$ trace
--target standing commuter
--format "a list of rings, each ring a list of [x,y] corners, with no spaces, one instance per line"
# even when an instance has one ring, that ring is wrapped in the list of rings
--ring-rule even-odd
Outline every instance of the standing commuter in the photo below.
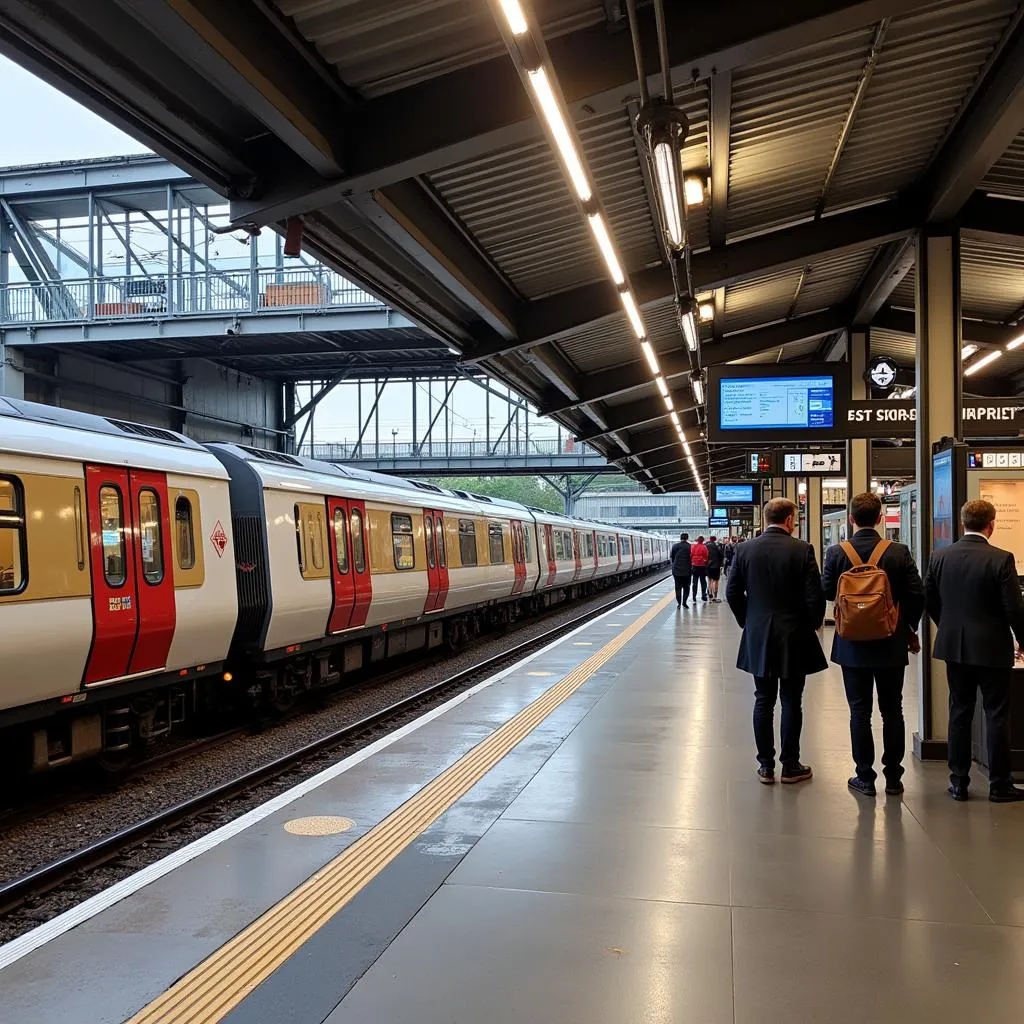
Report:
[[[688,533],[682,533],[679,541],[672,548],[670,552],[677,607],[689,607],[687,598],[688,598],[692,568],[691,557],[691,546],[688,542]]]
[[[720,578],[724,560],[724,546],[717,541],[715,537],[711,536],[707,543],[708,555],[707,576],[711,603],[719,603],[718,595]]]
[[[989,799],[995,802],[1024,801],[1024,791],[1012,785],[1009,712],[1012,674],[1016,652],[1024,638],[1024,606],[1013,554],[990,544],[997,512],[991,502],[975,500],[967,502],[960,511],[964,534],[959,541],[932,554],[925,582],[927,612],[938,628],[934,646],[935,657],[946,662],[949,695],[948,758],[950,777],[949,794],[957,801],[967,800],[972,756],[972,728],[978,688],[981,689],[986,725],[989,768]]]
[[[877,531],[883,515],[881,499],[871,491],[854,496],[848,513],[852,532],[850,540],[829,547],[825,556],[822,583],[826,600],[837,601],[836,626],[830,661],[841,666],[850,713],[850,732],[856,775],[847,782],[851,789],[866,796],[875,796],[874,742],[872,732],[872,693],[876,689],[883,726],[883,768],[886,794],[902,794],[903,759],[905,752],[905,729],[902,700],[905,669],[908,663],[908,652],[921,649],[916,633],[924,607],[924,586],[908,547],[884,540]],[[889,614],[889,620],[881,626],[874,619],[876,612]],[[858,570],[844,577],[852,568],[865,565],[877,568]],[[882,593],[888,585],[888,598]]]
[[[816,632],[824,620],[825,602],[819,570],[811,546],[793,536],[797,506],[786,498],[774,498],[763,507],[765,529],[761,535],[737,547],[725,597],[742,631],[736,667],[754,676],[755,694],[753,724],[757,753],[759,781],[765,784],[775,783],[774,706],[781,696],[781,782],[796,783],[812,778],[812,768],[800,763],[800,737],[802,725],[802,697],[806,676],[828,668]]]
[[[728,540],[724,547],[724,556],[723,565],[724,571],[727,576],[731,568],[736,549],[736,537],[732,535]]]
[[[692,577],[692,598],[696,606],[697,599],[698,583],[700,584],[702,602],[707,602],[708,596],[707,587],[709,556],[709,551],[705,544],[703,535],[700,535],[691,549]]]

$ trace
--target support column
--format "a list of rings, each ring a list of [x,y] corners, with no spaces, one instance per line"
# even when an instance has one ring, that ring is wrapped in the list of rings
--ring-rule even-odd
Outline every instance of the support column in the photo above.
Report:
[[[820,568],[823,562],[824,553],[823,548],[823,532],[822,513],[823,509],[822,494],[822,477],[818,476],[807,477],[806,485],[805,528],[804,539],[814,548]]]
[[[871,455],[870,442],[864,438],[847,441],[847,488],[846,501],[848,505],[853,496],[867,491],[870,487],[871,473],[870,459]],[[851,396],[854,400],[863,400],[870,397],[865,377],[870,354],[870,338],[867,329],[858,328],[849,330],[849,358],[852,389]]]
[[[918,491],[917,542],[923,576],[932,551],[932,488],[931,465],[932,444],[946,437],[961,438],[962,383],[959,231],[953,227],[922,232],[917,244],[916,267],[916,474]],[[933,631],[926,615],[921,626],[922,653],[917,659],[918,701],[918,728],[914,735],[914,753],[923,759],[945,760],[948,719],[948,688],[944,664],[932,657]]]

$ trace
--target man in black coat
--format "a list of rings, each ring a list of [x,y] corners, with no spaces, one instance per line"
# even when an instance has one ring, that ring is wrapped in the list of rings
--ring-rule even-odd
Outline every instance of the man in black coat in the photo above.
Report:
[[[835,633],[830,660],[842,667],[845,690],[850,709],[850,730],[856,775],[848,781],[851,789],[868,796],[875,796],[874,744],[871,723],[873,690],[877,687],[878,705],[883,724],[883,750],[882,763],[886,781],[885,792],[893,795],[902,793],[903,760],[905,752],[905,729],[902,700],[905,669],[908,664],[908,650],[920,650],[916,632],[924,607],[924,586],[910,551],[905,545],[892,543],[881,556],[878,564],[888,577],[891,594],[900,614],[896,632],[890,638],[860,641],[844,639]],[[875,529],[883,518],[882,504],[876,493],[867,492],[854,496],[850,506],[850,521],[853,532],[850,542],[862,562],[866,563],[882,538]],[[836,599],[840,576],[853,566],[841,545],[833,545],[826,551],[822,580],[825,597],[832,602]]]
[[[824,620],[825,604],[819,572],[812,546],[792,536],[797,509],[794,503],[784,498],[774,498],[763,509],[765,528],[761,535],[737,547],[726,590],[726,600],[743,631],[736,666],[754,676],[755,698],[753,718],[760,782],[767,784],[775,782],[774,711],[776,699],[782,697],[780,757],[783,783],[795,783],[812,778],[811,768],[800,763],[799,747],[802,724],[802,697],[806,676],[828,668],[816,632]]]
[[[724,546],[712,535],[707,542],[708,556],[707,574],[711,603],[721,603],[718,596],[720,579],[724,561]]]
[[[946,662],[949,696],[948,756],[951,783],[948,792],[957,801],[967,800],[972,756],[972,728],[977,692],[981,688],[986,724],[989,766],[990,801],[1004,802],[1024,801],[1024,791],[1012,785],[1009,716],[1012,675],[1016,652],[1024,638],[1024,606],[1013,554],[989,544],[997,512],[988,501],[969,501],[960,510],[964,534],[959,541],[932,554],[925,583],[927,612],[937,626],[934,656]]]
[[[688,596],[692,571],[690,546],[687,533],[682,533],[679,541],[671,548],[670,555],[677,603],[677,607],[688,607]]]

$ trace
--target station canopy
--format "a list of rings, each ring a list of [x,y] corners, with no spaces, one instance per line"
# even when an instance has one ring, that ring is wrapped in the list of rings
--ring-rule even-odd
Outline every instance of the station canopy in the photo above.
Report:
[[[736,449],[705,446],[698,379],[714,363],[842,359],[850,327],[871,325],[872,352],[914,366],[915,238],[926,224],[959,224],[964,342],[1006,353],[969,379],[975,393],[1017,394],[1024,350],[1009,349],[1024,309],[1024,33],[1021,5],[1009,0],[810,0],[635,3],[618,0],[257,0],[244,4],[212,0],[0,0],[0,50],[106,117],[230,200],[233,222],[289,230],[308,251],[410,317],[473,365],[506,382],[654,490],[692,488],[694,478],[738,470]],[[685,115],[676,168],[685,197],[685,244],[673,250],[654,159],[658,135],[641,114],[663,95],[667,67],[673,105]],[[625,283],[617,285],[592,219],[599,212]],[[654,357],[642,349],[622,293],[633,296]],[[682,319],[692,308],[700,335],[696,352],[687,344]],[[576,180],[564,146],[580,154]]]

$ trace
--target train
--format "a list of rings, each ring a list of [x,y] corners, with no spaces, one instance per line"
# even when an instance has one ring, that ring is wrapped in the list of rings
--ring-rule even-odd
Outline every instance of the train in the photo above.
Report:
[[[417,650],[458,649],[477,634],[667,564],[670,543],[663,537],[564,516],[495,498],[234,443],[201,443],[168,429],[0,397],[0,749],[24,771],[38,772],[92,757],[116,766],[144,745],[214,707],[287,707],[303,694],[331,687],[379,662]]]

